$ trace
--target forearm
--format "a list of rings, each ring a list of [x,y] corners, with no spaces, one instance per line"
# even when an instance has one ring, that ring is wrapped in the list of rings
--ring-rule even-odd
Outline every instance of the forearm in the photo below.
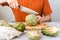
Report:
[[[52,16],[48,15],[44,17],[43,17],[41,21],[44,22],[50,22],[51,21],[51,17]]]

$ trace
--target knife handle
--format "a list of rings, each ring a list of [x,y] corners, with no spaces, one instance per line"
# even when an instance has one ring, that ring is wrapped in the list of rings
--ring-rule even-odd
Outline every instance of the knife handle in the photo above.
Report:
[[[9,6],[9,5],[6,1],[5,3],[1,3],[0,5],[5,6]]]

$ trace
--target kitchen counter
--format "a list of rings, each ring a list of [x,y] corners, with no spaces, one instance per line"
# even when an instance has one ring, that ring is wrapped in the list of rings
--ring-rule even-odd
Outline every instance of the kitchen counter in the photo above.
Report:
[[[52,37],[43,35],[41,36],[40,40],[60,40],[60,32],[56,37]],[[26,31],[19,37],[14,39],[15,40],[29,40],[27,36]],[[53,26],[60,28],[60,22],[47,22],[48,25]]]

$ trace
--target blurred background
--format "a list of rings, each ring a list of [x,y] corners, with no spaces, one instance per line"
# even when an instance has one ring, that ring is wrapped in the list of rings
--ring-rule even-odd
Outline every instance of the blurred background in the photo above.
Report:
[[[51,15],[52,22],[60,22],[60,0],[49,0],[50,5],[53,12]],[[7,21],[15,21],[15,18],[11,9],[12,8],[7,7],[9,6],[3,6],[5,7],[0,6],[0,19],[3,19]]]

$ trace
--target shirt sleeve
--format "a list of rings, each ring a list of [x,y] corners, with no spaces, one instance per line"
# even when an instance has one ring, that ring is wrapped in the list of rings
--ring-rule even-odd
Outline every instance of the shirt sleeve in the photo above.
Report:
[[[44,15],[46,16],[51,14],[52,12],[52,11],[49,4],[48,0],[44,0],[43,11]]]

